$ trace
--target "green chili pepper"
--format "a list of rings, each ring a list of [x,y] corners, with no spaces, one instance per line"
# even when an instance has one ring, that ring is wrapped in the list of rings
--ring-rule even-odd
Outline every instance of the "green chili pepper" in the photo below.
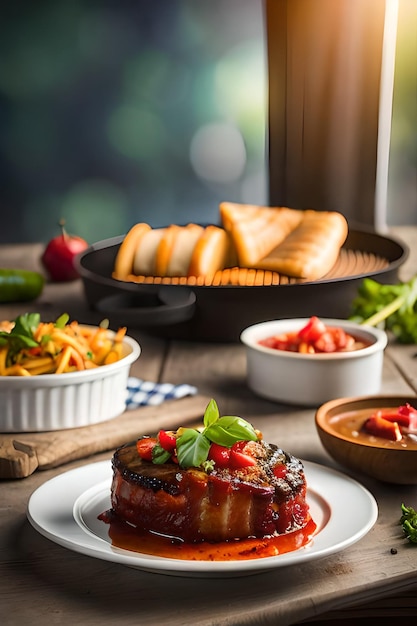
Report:
[[[44,286],[45,279],[40,273],[28,270],[6,269],[0,269],[0,302],[4,303],[9,302],[28,301],[33,300],[41,294]]]

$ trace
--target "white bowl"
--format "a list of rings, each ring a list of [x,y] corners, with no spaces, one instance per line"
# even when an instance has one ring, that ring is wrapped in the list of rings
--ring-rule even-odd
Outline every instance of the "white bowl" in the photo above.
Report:
[[[275,349],[262,346],[258,342],[271,336],[300,329],[308,323],[308,318],[299,318],[264,322],[249,327],[242,331],[240,338],[242,343],[246,346],[247,362],[247,384],[257,395],[278,402],[300,405],[317,406],[332,399],[373,394],[379,392],[381,384],[384,350],[387,344],[387,336],[384,331],[345,320],[320,318],[326,326],[340,327],[357,338],[371,343],[366,347],[353,351],[313,354],[304,354]]]
[[[126,336],[123,341],[124,356],[119,361],[88,370],[59,374],[43,374],[35,376],[0,376],[0,432],[38,432],[73,428],[90,425],[109,420],[119,415],[124,411],[127,394],[127,381],[131,365],[140,355],[141,347],[133,338]]]

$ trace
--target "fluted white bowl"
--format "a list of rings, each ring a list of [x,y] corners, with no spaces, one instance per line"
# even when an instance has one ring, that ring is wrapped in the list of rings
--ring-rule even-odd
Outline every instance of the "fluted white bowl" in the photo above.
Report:
[[[119,361],[88,370],[58,374],[43,374],[35,376],[0,376],[0,433],[52,431],[86,426],[109,420],[119,415],[124,411],[127,394],[127,381],[130,371],[131,364],[139,358],[142,348],[133,338],[126,336],[123,341],[123,356]]]

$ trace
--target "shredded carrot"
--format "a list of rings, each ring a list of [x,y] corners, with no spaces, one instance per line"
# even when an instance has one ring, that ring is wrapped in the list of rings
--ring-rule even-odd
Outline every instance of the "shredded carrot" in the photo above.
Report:
[[[0,347],[0,376],[29,376],[54,373],[61,374],[68,372],[90,369],[116,362],[123,357],[123,340],[126,334],[126,327],[121,327],[114,333],[103,325],[98,327],[89,327],[80,325],[77,321],[73,321],[62,327],[58,327],[52,322],[40,322],[33,332],[33,337],[39,346],[23,348],[17,353],[9,354],[9,345]],[[2,328],[8,328],[7,332],[11,332],[14,323],[10,322]]]
[[[60,374],[64,372],[68,365],[69,361],[71,357],[71,348],[70,346],[66,346],[63,350],[60,356],[58,365],[56,369],[56,374]]]
[[[116,362],[121,359],[120,358],[120,357],[117,350],[113,349],[115,350],[111,350],[106,356],[104,360],[104,364],[108,364]]]
[[[28,370],[33,370],[39,368],[43,368],[46,370],[53,368],[54,362],[53,357],[47,356],[45,357],[33,358],[21,361],[20,365]]]
[[[31,376],[30,372],[21,366],[17,364],[16,364],[6,368],[6,376],[12,376],[10,375],[17,376]]]
[[[80,371],[85,369],[85,364],[84,360],[79,351],[71,347],[71,359],[70,359],[75,365],[76,369]]]
[[[120,327],[116,333],[113,340],[115,342],[113,343],[118,343],[122,342],[127,330],[126,327]]]
[[[4,347],[0,349],[0,375],[5,375],[6,369],[6,365],[7,349],[8,348]]]

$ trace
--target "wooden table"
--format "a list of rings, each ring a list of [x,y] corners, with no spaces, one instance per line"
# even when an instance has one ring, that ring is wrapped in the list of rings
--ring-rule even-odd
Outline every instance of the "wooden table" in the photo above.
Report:
[[[387,485],[350,473],[371,491],[378,503],[379,517],[373,529],[357,543],[337,554],[303,564],[249,576],[225,579],[207,579],[176,577],[139,571],[72,552],[45,538],[33,529],[26,518],[26,507],[31,493],[46,481],[70,469],[96,461],[110,459],[112,452],[108,451],[54,469],[37,471],[27,478],[0,481],[0,620],[3,625],[34,624],[132,625],[231,626],[255,624],[276,625],[294,624],[303,620],[339,620],[361,616],[367,619],[401,617],[403,624],[417,616],[417,548],[404,540],[398,524],[402,501],[417,508],[417,486]],[[277,404],[255,397],[245,385],[245,356],[243,347],[237,344],[210,344],[167,341],[131,330],[142,346],[142,355],[132,368],[132,374],[148,380],[197,385],[199,393],[216,399],[223,413],[240,414],[264,432],[264,437],[305,460],[337,468],[320,444],[314,425],[314,410]],[[48,284],[39,300],[26,306],[17,304],[0,306],[0,319],[12,319],[26,310],[37,311],[51,319],[66,310],[73,318],[85,322],[97,322],[97,317],[87,308],[80,280],[66,284]],[[386,350],[383,377],[383,393],[417,394],[417,346],[399,346],[391,343]],[[13,245],[0,247],[0,267],[20,267],[39,268],[40,245]],[[417,266],[413,252],[401,271],[404,280],[412,275]],[[403,228],[397,233],[417,249],[415,229]],[[340,506],[346,506],[341,493]]]

